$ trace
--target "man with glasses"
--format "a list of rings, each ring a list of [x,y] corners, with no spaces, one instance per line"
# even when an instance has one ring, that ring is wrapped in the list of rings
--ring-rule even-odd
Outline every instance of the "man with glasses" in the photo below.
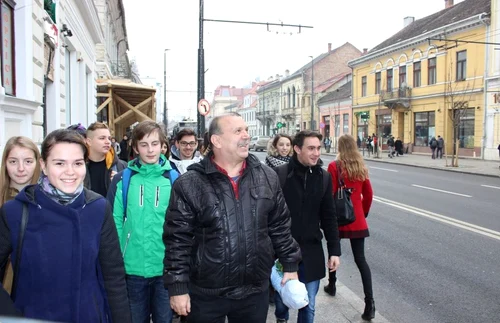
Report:
[[[171,155],[169,159],[173,169],[177,170],[180,174],[184,174],[189,166],[200,161],[200,157],[195,157],[195,153],[198,147],[198,143],[195,132],[192,129],[186,128],[178,132],[177,136],[176,134],[175,145],[171,151]]]

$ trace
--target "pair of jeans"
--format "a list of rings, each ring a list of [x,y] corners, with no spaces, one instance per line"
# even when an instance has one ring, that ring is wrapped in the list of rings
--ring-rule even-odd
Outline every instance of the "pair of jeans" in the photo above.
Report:
[[[170,305],[170,301],[168,291],[164,286],[163,277],[159,276],[148,278],[132,275],[127,275],[126,280],[132,318],[132,323],[150,323],[152,315],[152,319],[153,323],[171,323],[173,314]]]
[[[187,322],[192,323],[224,323],[227,317],[229,323],[266,323],[269,305],[269,289],[265,289],[263,292],[250,295],[242,299],[230,299],[221,297],[190,293],[191,305],[191,311],[188,316]]]
[[[320,284],[320,280],[317,280],[306,283],[304,283],[303,270],[303,265],[302,262],[299,266],[299,281],[303,282],[305,286],[308,293],[308,298],[309,304],[305,307],[299,310],[297,318],[297,323],[313,323],[315,314],[315,299],[319,289]],[[288,321],[289,317],[289,310],[283,302],[279,294],[280,293],[275,293],[275,315],[277,319],[283,319]]]

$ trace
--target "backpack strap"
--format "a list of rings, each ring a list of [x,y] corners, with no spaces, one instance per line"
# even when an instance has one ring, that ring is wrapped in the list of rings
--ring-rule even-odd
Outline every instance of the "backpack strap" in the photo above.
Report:
[[[123,218],[124,222],[126,221],[127,217],[127,208],[128,190],[130,183],[131,176],[133,175],[133,171],[129,168],[128,167],[124,169],[122,176],[122,194],[123,214]]]
[[[14,265],[14,271],[13,282],[11,292],[11,297],[14,301],[16,297],[17,286],[19,278],[20,262],[21,262],[24,236],[26,229],[28,221],[29,215],[28,205],[25,203],[23,203],[22,210],[22,215],[20,227],[17,248],[16,257],[16,261]]]

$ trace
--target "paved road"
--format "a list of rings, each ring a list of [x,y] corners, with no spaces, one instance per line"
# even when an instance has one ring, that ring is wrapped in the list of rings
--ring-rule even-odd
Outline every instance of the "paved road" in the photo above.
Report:
[[[377,310],[390,321],[406,323],[449,322],[500,322],[500,211],[500,179],[464,174],[457,174],[444,171],[372,162],[367,162],[376,197],[369,218],[371,236],[367,241],[366,253],[372,272]],[[362,299],[363,295],[359,275],[353,260],[348,241],[342,241],[343,255],[338,276],[341,282]],[[326,165],[335,157],[324,155],[323,159]],[[258,153],[259,158],[263,159],[266,154]]]

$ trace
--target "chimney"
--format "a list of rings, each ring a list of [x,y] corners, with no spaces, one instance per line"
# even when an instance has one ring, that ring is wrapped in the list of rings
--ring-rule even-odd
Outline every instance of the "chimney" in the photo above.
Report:
[[[288,69],[286,70],[285,71],[285,77],[288,77],[290,73]]]
[[[404,27],[406,27],[412,23],[413,23],[415,19],[416,18],[412,16],[408,16],[404,18]]]
[[[366,55],[368,52],[368,48],[363,48],[363,55]]]
[[[331,52],[331,49],[332,43],[328,43],[328,52]]]
[[[453,6],[454,4],[454,0],[445,0],[445,9],[447,9]]]

